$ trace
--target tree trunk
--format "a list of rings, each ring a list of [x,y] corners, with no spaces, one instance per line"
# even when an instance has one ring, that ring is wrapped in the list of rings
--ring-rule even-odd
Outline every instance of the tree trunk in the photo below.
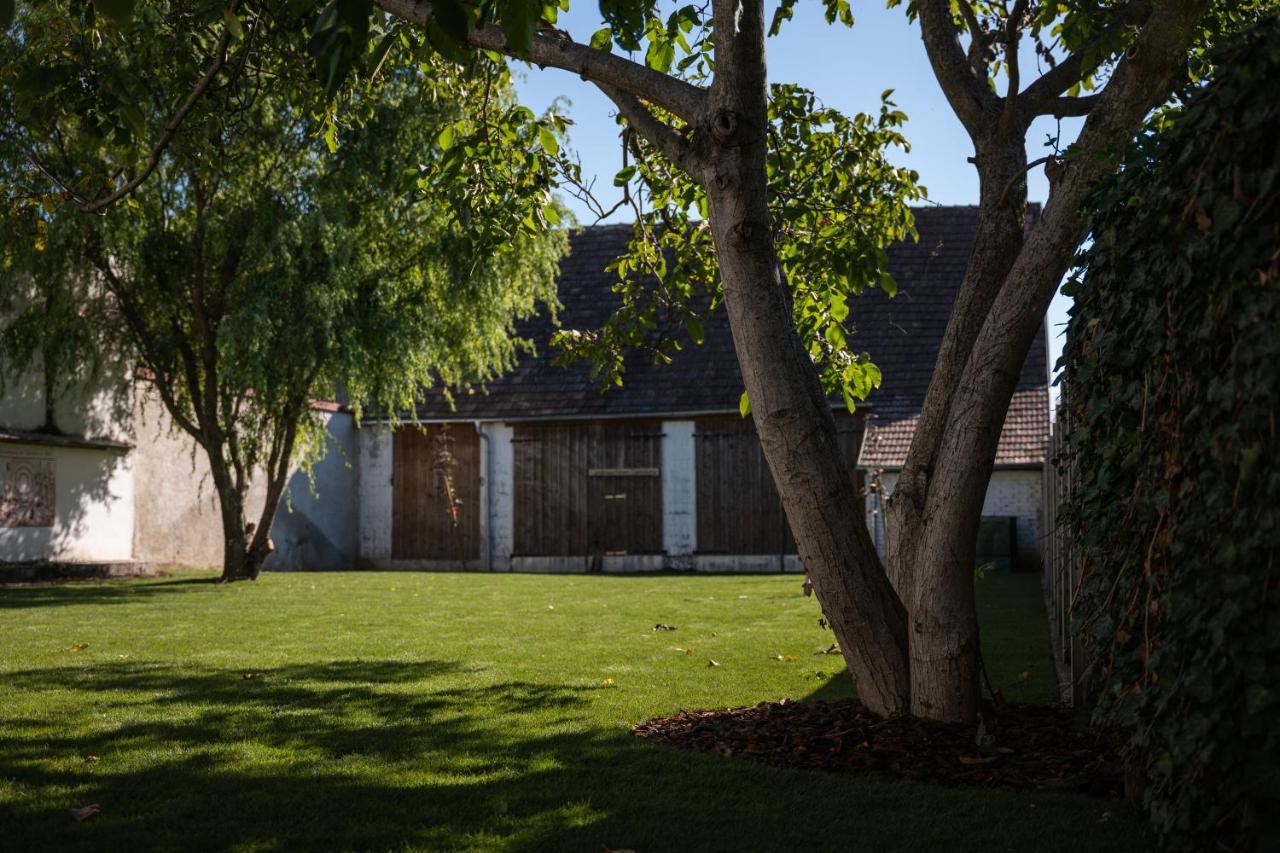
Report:
[[[831,409],[812,363],[796,333],[782,273],[775,254],[768,206],[765,163],[768,119],[765,99],[763,3],[747,2],[738,7],[736,32],[728,26],[717,40],[717,80],[713,86],[710,125],[704,134],[705,184],[728,316],[756,428],[805,566],[826,617],[840,645],[863,702],[874,712],[886,715],[906,712],[909,699],[905,612],[885,574],[865,528],[860,498],[842,463]],[[718,20],[734,20],[734,13],[716,7]]]
[[[977,533],[981,522],[982,498],[964,504],[943,475],[938,453],[951,405],[965,374],[973,344],[1023,244],[1026,211],[1025,142],[1020,130],[977,141],[975,159],[980,178],[981,196],[973,244],[963,280],[947,326],[904,467],[888,505],[886,563],[891,581],[910,613],[908,640],[911,670],[911,712],[917,716],[953,722],[972,721],[978,712],[981,698],[978,633],[973,584]],[[950,511],[943,516],[928,514],[925,505],[939,491]]]

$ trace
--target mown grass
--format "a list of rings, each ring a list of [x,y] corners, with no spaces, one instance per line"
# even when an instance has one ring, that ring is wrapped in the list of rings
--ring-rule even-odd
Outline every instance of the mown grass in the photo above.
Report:
[[[765,699],[847,696],[851,691],[839,656],[816,654],[832,641],[796,576],[569,576],[348,573],[267,575],[255,584],[213,585],[203,574],[164,580],[0,588],[0,848],[11,850],[289,849],[663,850],[1132,850],[1146,845],[1138,815],[1122,804],[1065,793],[959,789],[874,775],[836,775],[783,770],[658,746],[630,736],[629,726],[650,716],[686,709],[748,705]],[[1036,577],[990,575],[980,583],[984,646],[991,677],[1011,700],[1049,701],[1053,675]],[[95,819],[76,824],[67,809],[94,803],[103,809]]]

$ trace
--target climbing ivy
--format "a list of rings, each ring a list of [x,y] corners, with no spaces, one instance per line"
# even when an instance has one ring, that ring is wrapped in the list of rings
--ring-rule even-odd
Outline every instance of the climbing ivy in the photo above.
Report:
[[[1065,348],[1064,410],[1072,423],[1064,464],[1073,467],[1076,487],[1062,514],[1083,554],[1083,576],[1073,613],[1092,660],[1097,695],[1096,718],[1126,729],[1128,762],[1154,826],[1171,849],[1277,849],[1280,808],[1280,463],[1280,104],[1273,85],[1280,76],[1280,22],[1272,18],[1213,59],[1218,72],[1210,81],[1184,93],[1182,109],[1163,112],[1114,181],[1092,201],[1091,244],[1082,254],[1079,276],[1067,287],[1075,298]]]

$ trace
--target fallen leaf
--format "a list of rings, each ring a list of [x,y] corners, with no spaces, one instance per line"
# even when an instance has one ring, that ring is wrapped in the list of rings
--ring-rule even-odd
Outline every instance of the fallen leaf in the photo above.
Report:
[[[783,656],[779,654],[780,655],[775,655],[771,657],[772,660],[781,661],[785,660]]]
[[[602,684],[607,686],[611,686],[615,683],[613,678],[605,678],[602,680]]]
[[[659,623],[654,625],[652,630],[655,632],[662,631],[674,631],[678,629],[674,626],[662,623]]]
[[[102,812],[99,804],[90,804],[90,805],[78,808],[73,808],[69,810],[70,815],[78,822],[82,822],[92,818]]]
[[[131,656],[128,654],[119,654],[118,657],[119,659],[124,660],[128,659]]]
[[[798,661],[798,656],[794,655],[786,655],[786,661],[790,662],[794,662]]]
[[[85,650],[89,647],[88,643],[81,642],[72,645],[67,649],[72,652],[80,652]]]
[[[252,680],[258,676],[254,673],[250,672],[246,672],[242,675],[244,680]]]
[[[98,756],[94,755],[89,755],[85,757],[88,764],[95,764],[100,760]]]
[[[549,610],[553,610],[555,609],[554,605],[548,605],[547,608]]]
[[[708,667],[717,667],[721,665],[718,662],[712,659],[708,659]]]

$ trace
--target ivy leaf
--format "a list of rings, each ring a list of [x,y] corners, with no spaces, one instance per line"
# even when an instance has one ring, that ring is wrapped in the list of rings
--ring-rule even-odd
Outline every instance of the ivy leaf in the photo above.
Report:
[[[134,10],[134,0],[93,0],[93,4],[96,10],[110,19],[118,26],[123,26],[129,22]]]

